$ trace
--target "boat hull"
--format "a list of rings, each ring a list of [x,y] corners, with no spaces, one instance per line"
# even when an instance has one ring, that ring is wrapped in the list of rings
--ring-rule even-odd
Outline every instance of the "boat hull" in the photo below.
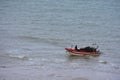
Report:
[[[100,51],[91,52],[79,51],[76,50],[72,48],[65,48],[65,49],[70,55],[81,56],[99,56],[101,54]]]

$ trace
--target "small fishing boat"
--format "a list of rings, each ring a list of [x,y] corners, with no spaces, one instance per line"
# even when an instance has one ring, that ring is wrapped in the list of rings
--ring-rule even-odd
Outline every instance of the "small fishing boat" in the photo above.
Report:
[[[81,56],[98,56],[102,53],[98,50],[97,49],[97,48],[92,47],[88,47],[77,49],[77,46],[74,47],[76,48],[66,48],[64,49],[72,55]]]

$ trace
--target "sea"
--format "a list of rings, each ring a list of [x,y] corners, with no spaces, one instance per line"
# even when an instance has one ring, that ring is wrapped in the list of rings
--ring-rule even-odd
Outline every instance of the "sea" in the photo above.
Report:
[[[119,80],[120,78],[120,20],[120,0],[0,0],[0,80]],[[65,48],[68,47],[74,47],[76,44],[79,48],[89,46],[99,46],[99,50],[101,51],[102,55],[95,57],[88,57],[72,56],[68,53],[66,53]]]

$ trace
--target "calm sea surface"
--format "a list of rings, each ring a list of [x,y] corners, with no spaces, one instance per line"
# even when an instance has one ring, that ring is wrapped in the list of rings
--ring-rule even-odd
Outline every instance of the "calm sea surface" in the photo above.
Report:
[[[74,70],[79,74],[83,74],[79,72],[76,71],[78,70],[87,70],[99,72],[108,73],[110,73],[114,75],[109,77],[107,77],[103,76],[102,80],[119,80],[120,76],[114,76],[115,75],[120,75],[120,39],[120,1],[118,0],[0,0],[0,62],[1,68],[26,66],[28,67],[35,66],[40,69],[57,71],[58,70],[63,71],[67,70],[68,71]],[[71,47],[71,45],[78,45],[78,47],[83,47],[91,45],[95,43],[99,45],[99,49],[101,50],[103,54],[102,53],[99,57],[95,57],[85,58],[81,57],[69,56],[69,54],[65,52],[64,48],[67,47]],[[76,78],[72,80],[89,80],[90,76],[86,76],[85,78],[79,79]],[[56,80],[60,79],[60,80],[64,79],[64,76],[56,76]],[[47,76],[46,74],[46,76],[50,80],[49,77],[53,80],[53,77]],[[98,78],[92,78],[91,80],[95,80]],[[70,80],[69,77],[64,80]],[[60,74],[64,75],[64,73]],[[75,75],[72,76],[75,77]]]

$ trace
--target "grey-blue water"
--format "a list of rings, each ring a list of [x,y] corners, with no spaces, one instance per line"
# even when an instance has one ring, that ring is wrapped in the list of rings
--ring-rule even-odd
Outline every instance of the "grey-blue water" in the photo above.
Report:
[[[120,0],[0,0],[0,80],[9,80],[11,77],[11,80],[50,80],[89,80],[120,80],[120,54],[119,50],[120,42]],[[69,56],[69,54],[65,52],[64,47],[71,47],[71,45],[78,45],[78,47],[83,47],[92,45],[94,43],[98,44],[99,48],[102,52],[101,56],[95,57],[85,58],[81,57]],[[18,78],[15,78],[14,74],[16,74]],[[21,71],[23,67],[23,72]]]

